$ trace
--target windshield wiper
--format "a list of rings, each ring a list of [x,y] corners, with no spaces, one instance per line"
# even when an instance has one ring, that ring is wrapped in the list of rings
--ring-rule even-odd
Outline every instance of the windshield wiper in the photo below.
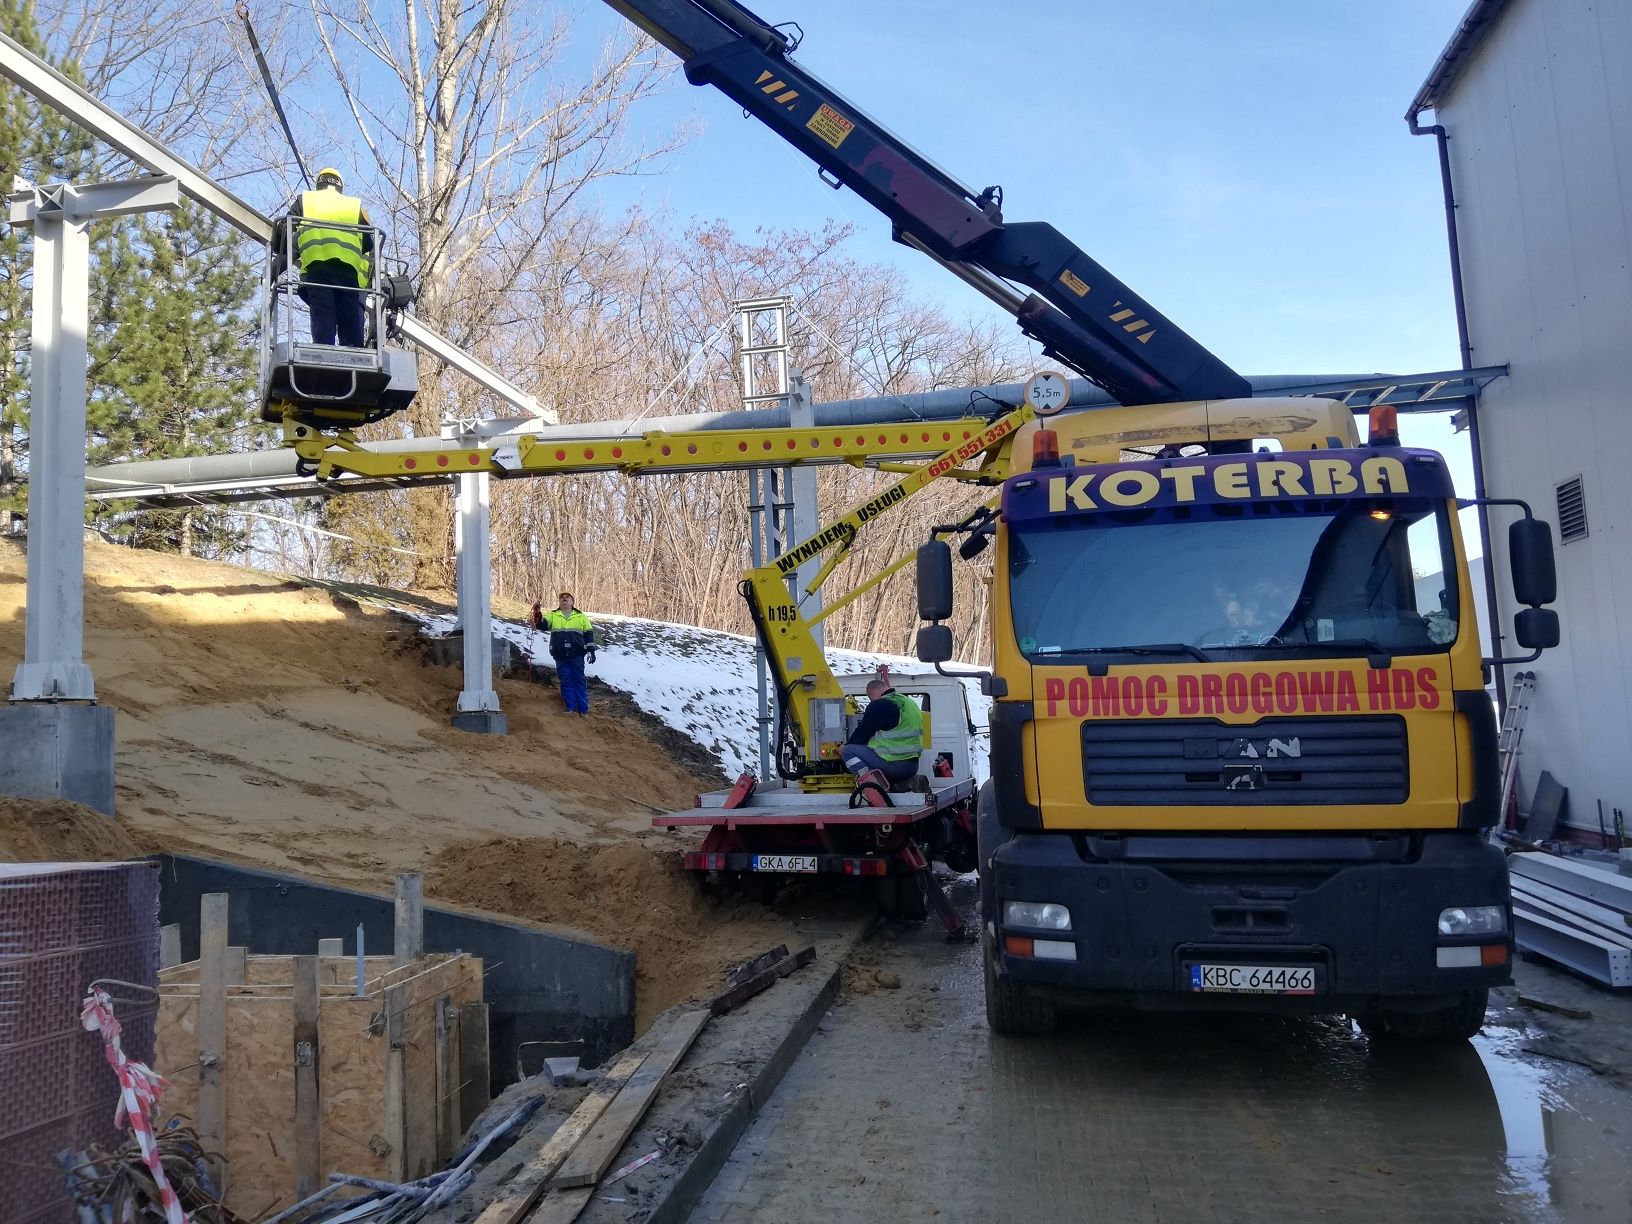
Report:
[[[1281,642],[1273,648],[1297,650],[1314,649],[1326,650],[1361,651],[1365,652],[1369,658],[1381,658],[1391,661],[1397,649],[1383,645],[1373,638],[1345,638],[1303,642]]]
[[[1090,654],[1128,654],[1137,655],[1186,654],[1202,662],[1209,663],[1214,660],[1199,648],[1187,642],[1111,646],[1097,646],[1063,649],[1049,648],[1045,653],[1065,655]]]

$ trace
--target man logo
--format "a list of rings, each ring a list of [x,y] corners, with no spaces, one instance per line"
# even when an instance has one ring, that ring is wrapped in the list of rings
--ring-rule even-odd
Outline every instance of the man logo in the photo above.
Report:
[[[1289,739],[1271,738],[1264,742],[1261,748],[1250,739],[1242,738],[1234,740],[1224,755],[1230,757],[1251,759],[1266,758],[1301,758],[1301,744],[1300,737],[1293,737]]]

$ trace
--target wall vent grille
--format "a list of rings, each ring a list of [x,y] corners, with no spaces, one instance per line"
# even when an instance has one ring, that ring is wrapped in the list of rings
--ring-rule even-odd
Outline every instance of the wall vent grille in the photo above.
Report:
[[[1557,518],[1561,541],[1568,542],[1587,537],[1588,527],[1582,477],[1574,476],[1556,485]]]

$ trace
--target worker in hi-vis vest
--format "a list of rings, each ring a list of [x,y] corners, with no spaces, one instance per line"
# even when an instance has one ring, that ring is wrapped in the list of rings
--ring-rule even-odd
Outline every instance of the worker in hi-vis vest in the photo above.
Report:
[[[313,343],[359,347],[365,344],[365,291],[370,282],[370,260],[375,248],[373,231],[342,227],[372,226],[359,198],[343,194],[343,178],[338,170],[326,167],[317,174],[315,190],[300,193],[283,224],[293,227],[294,255],[300,278],[299,294],[309,309]],[[284,232],[281,228],[275,238],[280,266],[284,249]]]
[[[588,691],[584,665],[586,658],[592,664],[596,658],[596,634],[593,625],[583,612],[576,610],[571,592],[560,592],[558,607],[547,612],[542,610],[540,601],[535,601],[532,610],[532,622],[535,630],[549,633],[549,651],[555,663],[562,699],[568,712],[586,717],[588,712]]]
[[[922,749],[923,721],[922,711],[913,700],[895,691],[888,680],[881,677],[870,681],[866,687],[869,702],[860,722],[839,754],[846,767],[858,777],[876,769],[892,784],[907,782],[917,774]]]

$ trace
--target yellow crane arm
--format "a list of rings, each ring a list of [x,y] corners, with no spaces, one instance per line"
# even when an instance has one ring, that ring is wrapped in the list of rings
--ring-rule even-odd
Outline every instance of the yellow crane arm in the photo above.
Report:
[[[326,480],[343,473],[378,478],[420,479],[484,472],[501,477],[528,477],[613,471],[636,475],[775,466],[796,463],[848,463],[855,465],[939,456],[977,441],[989,428],[986,418],[972,417],[950,421],[897,423],[890,425],[664,432],[652,431],[626,437],[596,437],[559,440],[524,435],[480,446],[427,439],[423,449],[382,451],[363,447],[353,436],[325,434],[293,421],[286,426],[286,440],[296,453],[303,472]]]
[[[939,478],[1002,477],[1002,454],[1015,432],[1036,416],[1031,405],[1023,405],[972,433],[926,463],[911,468],[891,486],[851,507],[847,512],[765,564],[748,571],[740,584],[777,685],[779,717],[789,721],[803,748],[804,762],[801,773],[842,775],[843,767],[836,757],[845,731],[842,716],[844,695],[812,633],[812,623],[801,613],[801,599],[817,590],[850,549],[860,530]],[[789,580],[804,565],[826,554],[822,566],[801,592],[790,591]],[[906,564],[902,558],[856,591],[867,589]],[[979,474],[962,466],[972,459],[986,460]],[[784,745],[778,744],[779,762]]]

